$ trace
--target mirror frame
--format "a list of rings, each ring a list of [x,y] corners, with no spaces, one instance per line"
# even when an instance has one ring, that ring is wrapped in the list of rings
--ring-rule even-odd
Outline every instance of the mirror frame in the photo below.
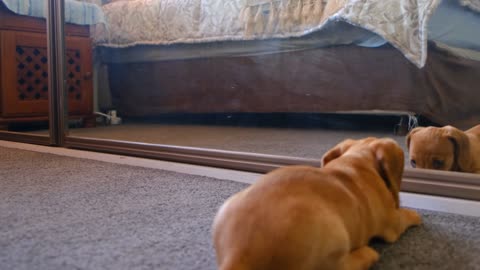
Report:
[[[84,138],[69,136],[66,140],[66,147],[92,151],[162,160],[207,166],[261,173],[266,173],[281,166],[296,165],[302,165],[321,166],[320,160],[282,156],[240,152],[168,145],[129,142],[113,140]],[[480,176],[472,174],[419,169],[405,168],[401,191],[463,199],[480,201]]]

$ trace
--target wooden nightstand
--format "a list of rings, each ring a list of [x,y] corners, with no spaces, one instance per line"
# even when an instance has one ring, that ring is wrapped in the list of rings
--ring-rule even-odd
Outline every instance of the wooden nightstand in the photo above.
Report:
[[[7,127],[10,123],[21,122],[48,121],[48,68],[46,24],[44,19],[16,15],[0,4],[0,126]],[[65,29],[66,35],[66,89],[68,97],[69,118],[83,119],[85,126],[91,126],[95,123],[93,115],[92,44],[89,33],[89,26],[66,25]]]

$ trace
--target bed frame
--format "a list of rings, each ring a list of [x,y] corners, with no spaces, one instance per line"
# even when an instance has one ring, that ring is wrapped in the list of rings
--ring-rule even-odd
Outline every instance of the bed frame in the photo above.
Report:
[[[461,128],[480,123],[480,100],[478,91],[480,83],[480,62],[459,58],[430,44],[427,65],[422,69],[418,69],[394,48],[388,45],[378,48],[366,48],[355,46],[340,46],[258,56],[224,57],[185,60],[130,63],[114,63],[113,59],[104,59],[108,64],[113,105],[121,115],[128,117],[154,116],[167,113],[231,113],[238,112],[273,113],[277,112],[316,113],[347,111],[384,110],[409,112],[423,116],[432,121],[441,125],[451,124]]]

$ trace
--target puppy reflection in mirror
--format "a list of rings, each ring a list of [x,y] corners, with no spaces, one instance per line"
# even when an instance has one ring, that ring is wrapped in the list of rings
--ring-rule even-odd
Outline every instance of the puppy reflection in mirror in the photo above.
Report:
[[[287,166],[268,173],[251,186],[229,198],[218,211],[213,224],[213,240],[216,252],[217,262],[220,270],[251,270],[255,269],[272,270],[367,270],[378,260],[379,254],[367,245],[373,237],[383,238],[388,242],[395,242],[408,227],[422,223],[420,217],[415,211],[399,207],[399,193],[404,166],[404,153],[397,143],[390,139],[367,138],[362,140],[347,140],[339,144],[326,153],[322,159],[323,167],[297,166]]]
[[[414,129],[407,135],[406,142],[409,152],[410,163],[413,168],[418,168],[471,173],[476,173],[480,174],[480,124],[464,132],[452,126],[438,127],[419,127]]]

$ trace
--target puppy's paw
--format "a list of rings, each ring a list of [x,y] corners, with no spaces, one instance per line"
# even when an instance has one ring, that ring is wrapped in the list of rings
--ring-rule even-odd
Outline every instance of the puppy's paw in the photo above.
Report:
[[[404,222],[409,226],[417,226],[422,224],[422,220],[420,215],[415,211],[410,209],[402,208],[401,211],[403,218]]]
[[[365,270],[370,269],[372,265],[376,263],[379,259],[379,255],[377,251],[367,246],[359,248],[353,251],[344,258],[343,265],[338,269],[347,270]]]
[[[369,261],[370,266],[377,262],[378,261],[380,257],[377,251],[370,247],[365,247],[363,251],[365,256],[366,256],[367,260],[368,261]]]

